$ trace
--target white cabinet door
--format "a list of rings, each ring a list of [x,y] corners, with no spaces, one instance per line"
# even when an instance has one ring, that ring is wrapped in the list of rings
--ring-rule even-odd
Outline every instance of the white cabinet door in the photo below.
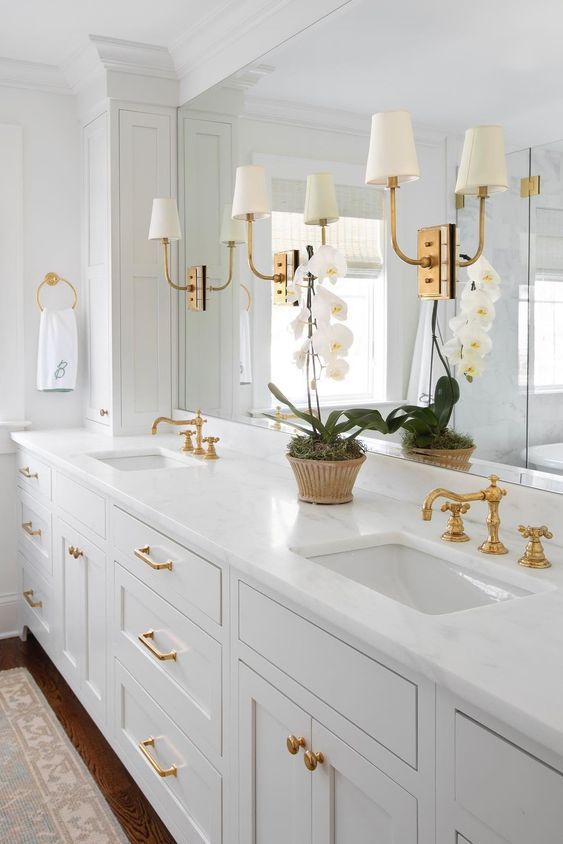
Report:
[[[311,775],[304,765],[302,748],[294,755],[287,750],[288,735],[304,739],[308,748],[310,744],[311,720],[308,715],[280,692],[240,662],[239,665],[239,844],[311,844]]]
[[[67,680],[93,717],[100,723],[105,722],[106,678],[106,569],[105,554],[75,530],[60,520],[57,524],[55,562],[57,577],[57,593],[59,604],[57,623],[60,629],[61,651],[61,668]]]
[[[313,720],[312,729],[312,752],[322,754],[323,760],[310,774],[312,783],[312,844],[392,844],[416,844],[418,839],[417,828],[417,802],[415,798],[399,786],[352,748],[319,723]]]
[[[86,329],[87,347],[86,351],[87,385],[86,416],[88,420],[105,425],[110,425],[111,377],[111,320],[109,242],[108,222],[109,216],[109,196],[108,163],[109,149],[107,116],[104,112],[83,129],[84,227],[84,248],[85,260],[84,277],[85,285],[83,301],[86,309]]]

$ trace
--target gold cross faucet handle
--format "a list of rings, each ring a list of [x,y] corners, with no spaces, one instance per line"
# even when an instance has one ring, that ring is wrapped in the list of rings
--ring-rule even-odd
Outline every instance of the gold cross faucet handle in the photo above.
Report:
[[[210,436],[203,438],[202,442],[207,443],[207,451],[204,458],[206,460],[214,460],[219,459],[215,449],[215,444],[220,441],[220,437],[213,437]]]
[[[449,501],[444,503],[441,507],[441,512],[450,512],[450,517],[447,524],[447,530],[443,533],[441,537],[443,541],[454,542],[464,542],[469,541],[470,537],[465,532],[461,514],[465,514],[470,508],[469,503],[462,503]]]
[[[185,438],[183,447],[182,447],[181,451],[189,453],[194,451],[194,447],[192,442],[192,438],[195,433],[195,431],[188,429],[179,432],[179,436],[183,436]]]
[[[524,555],[518,561],[520,565],[532,568],[547,568],[551,566],[550,562],[545,556],[541,538],[552,539],[553,535],[546,525],[536,527],[520,525],[518,529],[520,533],[525,539],[529,539]]]

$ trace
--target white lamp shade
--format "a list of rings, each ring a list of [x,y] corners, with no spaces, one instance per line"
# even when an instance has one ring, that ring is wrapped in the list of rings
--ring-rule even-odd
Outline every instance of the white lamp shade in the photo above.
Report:
[[[223,212],[223,217],[220,238],[222,243],[234,242],[236,244],[242,244],[246,241],[245,226],[241,220],[234,220],[232,217],[232,204],[225,204]]]
[[[389,177],[397,177],[399,183],[418,179],[420,174],[410,115],[407,111],[400,110],[377,113],[372,116],[371,134],[365,180],[366,184],[386,185]]]
[[[508,180],[502,127],[491,125],[472,128],[466,131],[461,161],[456,186],[456,193],[465,195],[472,194],[479,194],[479,187],[486,187],[489,193],[508,190]]]
[[[175,198],[155,198],[153,201],[152,211],[148,239],[155,240],[166,238],[170,240],[179,240],[182,236],[177,204]]]
[[[266,184],[266,172],[264,167],[260,165],[244,165],[237,168],[232,210],[232,217],[236,220],[246,220],[248,215],[253,215],[255,220],[269,217],[271,211]]]
[[[304,212],[304,222],[308,225],[318,225],[335,222],[339,219],[339,213],[333,176],[329,173],[317,173],[307,176],[306,194]]]

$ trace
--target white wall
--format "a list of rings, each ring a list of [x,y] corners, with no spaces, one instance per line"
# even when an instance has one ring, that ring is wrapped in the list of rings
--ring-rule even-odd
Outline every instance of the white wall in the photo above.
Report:
[[[39,393],[35,388],[36,355],[39,313],[35,303],[35,289],[47,271],[54,271],[72,280],[78,288],[80,305],[80,136],[73,97],[9,87],[0,86],[0,124],[10,124],[22,127],[23,143],[22,293],[24,334],[25,338],[22,395],[23,401],[10,402],[12,406],[23,407],[24,416],[37,428],[69,427],[82,424],[82,391],[80,387],[73,393]],[[14,631],[16,579],[15,554],[15,460],[13,454],[0,453],[0,589],[0,636]],[[51,306],[66,304],[65,291],[56,287],[46,292]],[[14,283],[14,278],[1,278],[0,285]],[[3,360],[0,365],[9,365],[9,361]]]

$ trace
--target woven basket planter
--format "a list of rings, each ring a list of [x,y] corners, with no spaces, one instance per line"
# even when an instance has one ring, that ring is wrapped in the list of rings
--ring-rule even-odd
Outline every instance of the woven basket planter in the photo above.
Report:
[[[475,450],[475,446],[463,449],[431,449],[413,448],[406,452],[407,456],[416,461],[441,467],[466,471],[471,467],[470,458]]]
[[[351,460],[333,461],[326,461],[296,458],[287,455],[297,481],[300,501],[319,504],[340,504],[350,502],[353,498],[352,490],[359,471],[366,459],[365,455]]]

